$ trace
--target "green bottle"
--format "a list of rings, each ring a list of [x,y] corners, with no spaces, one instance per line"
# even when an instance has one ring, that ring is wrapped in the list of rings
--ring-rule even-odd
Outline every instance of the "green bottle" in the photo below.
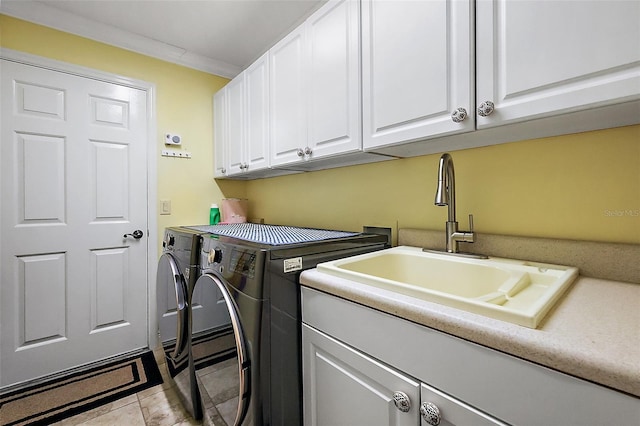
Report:
[[[216,204],[212,204],[210,208],[210,217],[209,224],[211,225],[215,225],[219,223],[221,219],[220,215],[220,211],[218,205]]]

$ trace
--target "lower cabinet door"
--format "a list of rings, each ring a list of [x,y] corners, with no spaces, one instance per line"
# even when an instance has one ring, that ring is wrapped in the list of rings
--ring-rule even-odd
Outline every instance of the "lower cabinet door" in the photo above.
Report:
[[[437,425],[442,426],[460,426],[467,425],[482,426],[507,425],[466,404],[423,383],[421,387],[421,393],[420,412],[422,420],[421,426]]]
[[[403,425],[419,425],[420,383],[401,373],[304,324],[302,328],[303,356],[304,425],[342,425],[346,426]]]

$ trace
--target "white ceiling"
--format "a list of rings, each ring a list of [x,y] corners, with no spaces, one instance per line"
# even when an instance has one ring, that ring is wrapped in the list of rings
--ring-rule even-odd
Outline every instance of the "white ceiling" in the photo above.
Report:
[[[0,12],[12,16],[183,65],[231,78],[249,65],[327,0],[0,0]]]

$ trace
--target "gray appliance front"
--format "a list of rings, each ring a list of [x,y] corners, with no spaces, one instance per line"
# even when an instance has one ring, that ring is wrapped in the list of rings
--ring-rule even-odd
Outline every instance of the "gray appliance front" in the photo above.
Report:
[[[261,389],[261,372],[265,359],[265,336],[264,329],[269,323],[266,301],[262,298],[262,272],[264,268],[264,251],[221,242],[213,236],[204,236],[203,253],[208,254],[202,263],[207,266],[196,284],[196,292],[201,287],[206,287],[209,295],[214,288],[222,296],[221,301],[229,315],[231,326],[214,327],[207,331],[192,334],[193,363],[203,408],[203,423],[210,425],[264,425],[264,395]]]
[[[191,247],[193,236],[189,239],[186,235],[173,233],[167,230],[165,236],[163,253],[160,258],[158,264],[156,286],[158,322],[158,338],[161,343],[169,380],[173,382],[175,388],[184,406],[193,417],[198,419],[201,415],[200,402],[196,392],[196,387],[189,363],[190,344],[188,292],[188,278],[190,274],[185,275],[185,271],[189,271],[191,262]]]
[[[174,383],[181,401],[189,413],[197,420],[202,418],[201,399],[197,388],[195,372],[191,361],[193,349],[192,334],[199,335],[213,329],[230,327],[230,318],[219,290],[210,286],[194,286],[201,274],[202,236],[199,232],[182,228],[166,228],[163,240],[163,253],[159,261],[157,276],[157,307],[159,340],[163,347],[168,375]]]

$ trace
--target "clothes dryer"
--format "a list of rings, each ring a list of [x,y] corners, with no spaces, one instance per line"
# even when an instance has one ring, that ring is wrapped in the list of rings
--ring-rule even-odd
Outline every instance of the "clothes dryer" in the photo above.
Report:
[[[303,424],[302,401],[301,324],[299,276],[303,270],[315,267],[319,263],[389,247],[386,236],[271,225],[235,224],[194,227],[189,228],[201,233],[202,239],[201,261],[202,271],[195,284],[195,292],[201,287],[217,291],[208,293],[216,298],[211,301],[224,308],[229,314],[231,327],[214,327],[207,331],[193,332],[191,338],[192,365],[202,403],[204,424],[249,426],[276,425],[286,426]]]

